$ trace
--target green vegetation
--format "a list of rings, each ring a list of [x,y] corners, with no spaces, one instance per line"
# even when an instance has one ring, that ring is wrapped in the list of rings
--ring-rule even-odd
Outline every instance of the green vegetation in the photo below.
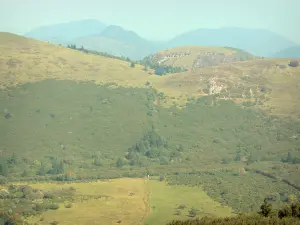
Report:
[[[48,183],[44,182],[36,183],[7,185],[1,187],[0,204],[0,217],[7,222],[12,220],[12,224],[39,224],[46,225],[51,224],[55,221],[59,224],[92,224],[100,221],[105,224],[116,223],[121,220],[124,225],[139,224],[139,221],[143,221],[148,214],[147,199],[147,185],[143,179],[115,179],[110,181],[85,182],[77,183]]]
[[[263,204],[261,207],[261,211],[257,213],[261,215],[254,214],[250,215],[248,214],[225,218],[221,218],[205,217],[200,219],[183,221],[179,221],[179,220],[168,223],[168,225],[219,225],[217,224],[224,225],[245,224],[254,225],[258,224],[267,225],[282,225],[289,224],[293,225],[300,224],[300,203],[295,204],[293,203],[289,205],[285,205],[284,207],[277,211],[272,210],[272,205],[265,199]]]
[[[0,194],[0,217],[4,220],[4,224],[21,224],[20,222],[26,217],[40,215],[45,212],[51,210],[57,210],[60,208],[60,204],[66,202],[70,202],[75,201],[73,197],[76,191],[73,187],[68,188],[56,189],[45,191],[38,189],[32,187],[27,185],[9,185],[7,189],[1,189]],[[11,223],[8,222],[11,221]]]
[[[162,76],[163,75],[175,73],[185,72],[188,71],[186,68],[180,67],[176,67],[168,65],[161,65],[155,62],[151,59],[151,56],[148,56],[146,57],[140,61],[138,61],[139,64],[144,65],[145,68],[149,68],[154,70],[156,75]]]
[[[131,61],[123,58],[102,57],[101,53],[92,53],[82,47],[68,46],[76,50],[40,43],[31,52],[30,47],[34,41],[12,37],[22,43],[11,49],[19,49],[24,40],[28,48],[21,55],[18,51],[10,53],[11,41],[4,49],[6,53],[0,56],[1,71],[0,110],[0,160],[1,210],[8,220],[20,213],[24,216],[30,214],[35,221],[41,212],[46,219],[42,224],[59,223],[74,219],[77,214],[88,224],[100,218],[109,223],[138,224],[149,219],[150,224],[207,215],[227,215],[233,213],[258,212],[262,200],[266,199],[261,211],[264,216],[271,216],[269,201],[282,218],[292,214],[291,208],[282,208],[286,204],[296,203],[300,198],[299,160],[300,156],[300,122],[296,119],[298,112],[297,85],[299,78],[297,68],[288,67],[283,70],[272,61],[264,60],[239,63],[183,72],[170,65],[162,65]],[[76,185],[76,198],[63,190],[58,197],[45,197],[57,193],[47,187],[67,185]],[[31,188],[8,187],[12,182],[39,182]],[[158,70],[162,67],[167,68],[168,76],[155,76],[147,69]],[[136,179],[107,181],[100,184],[91,180],[118,178],[135,178]],[[222,89],[219,94],[207,95],[215,86]],[[141,177],[156,179],[155,183],[149,182]],[[105,201],[110,199],[102,196],[114,196],[108,205]],[[56,180],[57,184],[42,183]],[[278,65],[286,65],[289,63],[280,61]],[[156,208],[148,210],[148,203]],[[222,48],[226,54],[232,50]],[[215,84],[210,78],[217,76]],[[130,202],[132,209],[125,210]],[[109,214],[106,218],[98,212]],[[87,192],[97,193],[90,197]],[[133,216],[139,207],[138,216]],[[116,209],[122,212],[115,216]],[[1,42],[0,46],[6,46],[6,42]],[[43,188],[33,187],[44,184]],[[49,51],[39,51],[46,47]],[[6,35],[7,41],[12,36]],[[19,211],[18,204],[23,207]],[[213,72],[217,67],[219,71]]]
[[[120,60],[128,62],[130,62],[130,67],[133,68],[135,67],[135,64],[139,64],[144,65],[144,69],[146,72],[149,68],[154,70],[156,75],[160,76],[172,73],[176,73],[183,72],[187,71],[187,69],[180,67],[176,67],[160,65],[152,62],[150,59],[150,57],[146,57],[142,60],[135,61],[123,56],[116,56],[108,53],[85,49],[83,46],[79,48],[76,47],[76,45],[69,45],[66,47],[76,50],[89,54],[97,55]]]
[[[232,207],[236,213],[241,212],[254,212],[259,210],[259,206],[256,202],[261,202],[266,195],[271,202],[272,202],[275,208],[278,208],[289,202],[289,195],[295,194],[299,199],[299,191],[293,187],[292,187],[287,184],[271,179],[250,171],[245,171],[243,167],[239,169],[229,169],[220,171],[185,173],[178,173],[178,175],[170,175],[166,178],[170,185],[177,185],[202,186],[209,196],[216,200],[224,205],[228,205]]]
[[[151,209],[151,215],[147,218],[146,224],[152,225],[160,224],[164,224],[175,219],[185,220],[195,216],[216,216],[221,217],[232,216],[231,210],[232,209],[226,206],[222,206],[217,202],[212,199],[203,191],[201,187],[191,187],[184,185],[171,186],[164,182],[159,182],[151,180],[149,182],[149,206]]]
[[[91,54],[95,55],[102,56],[109,58],[116,59],[123,61],[130,62],[130,63],[134,63],[135,62],[127,57],[121,56],[117,56],[104,52],[97,51],[95,50],[91,50],[87,49],[82,46],[79,48],[74,44],[72,45],[67,45],[67,47],[71,49],[76,50],[83,52],[87,54]]]

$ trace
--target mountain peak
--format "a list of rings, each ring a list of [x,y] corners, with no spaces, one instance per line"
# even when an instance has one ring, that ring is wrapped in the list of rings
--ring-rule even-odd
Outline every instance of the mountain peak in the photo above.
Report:
[[[121,39],[126,42],[128,43],[135,44],[139,44],[144,42],[147,40],[145,40],[137,34],[135,32],[128,30],[125,29],[120,26],[115,25],[111,25],[107,27],[103,30],[100,35],[104,37],[105,37],[118,40]]]

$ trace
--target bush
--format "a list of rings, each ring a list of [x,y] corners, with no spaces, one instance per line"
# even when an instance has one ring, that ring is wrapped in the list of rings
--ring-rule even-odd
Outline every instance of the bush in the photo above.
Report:
[[[291,61],[289,64],[290,67],[298,67],[299,66],[299,62],[297,61]]]
[[[264,216],[264,217],[268,217],[271,213],[272,209],[272,205],[269,203],[268,202],[266,197],[264,200],[264,203],[261,205],[260,210],[261,208],[260,214]]]
[[[52,209],[50,210],[55,210],[59,209],[59,204],[53,203],[51,204],[46,208]]]
[[[182,204],[180,205],[179,205],[177,209],[185,209],[186,207],[186,205]]]
[[[73,204],[71,203],[66,203],[65,206],[65,208],[72,208],[73,206]]]
[[[289,217],[292,216],[292,211],[290,207],[286,205],[286,206],[278,211],[278,217],[281,219],[285,217]]]
[[[193,217],[197,216],[198,212],[198,210],[191,208],[193,209],[189,210],[189,216],[191,217]]]
[[[165,177],[164,176],[160,176],[159,179],[159,181],[164,181],[165,179]]]

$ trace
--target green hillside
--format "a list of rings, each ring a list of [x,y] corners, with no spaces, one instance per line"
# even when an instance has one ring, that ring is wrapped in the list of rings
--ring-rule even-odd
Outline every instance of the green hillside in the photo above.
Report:
[[[154,75],[152,70],[146,71],[142,65],[137,64],[133,66],[128,62],[40,42],[7,33],[0,33],[0,48],[3,53],[0,57],[1,75],[0,106],[0,182],[0,213],[16,213],[33,220],[42,214],[46,218],[42,224],[49,224],[51,216],[64,222],[67,208],[61,207],[70,201],[75,205],[68,215],[72,219],[82,209],[86,208],[92,218],[95,213],[98,220],[105,217],[105,221],[116,223],[123,220],[124,224],[165,223],[174,219],[187,219],[188,215],[177,215],[176,206],[185,204],[184,214],[190,210],[201,211],[201,217],[208,215],[224,215],[242,212],[256,212],[266,196],[275,209],[300,199],[299,165],[300,161],[300,131],[298,95],[299,67],[281,67],[288,64],[290,60],[265,59],[231,63],[161,76]],[[37,183],[43,193],[48,188],[59,184],[45,182],[73,183],[78,188],[79,192],[71,196],[69,192],[60,192],[51,197],[37,197],[38,190],[15,188],[9,184],[28,184]],[[137,209],[139,221],[134,218],[134,210],[127,211],[128,203]],[[108,217],[98,215],[94,210],[98,209],[103,213],[106,207],[109,213]],[[133,177],[131,181],[115,179],[111,184],[110,178]],[[185,198],[174,199],[181,192],[188,192]],[[193,197],[198,190],[205,201]],[[14,207],[21,198],[23,207]],[[113,209],[123,213],[117,214],[119,219],[114,216]],[[96,192],[95,185],[102,189],[102,193]],[[50,204],[60,204],[60,208],[54,207]],[[88,194],[88,190],[95,190],[94,194]],[[90,181],[100,179],[100,184]],[[137,182],[139,186],[135,187],[131,182]],[[160,212],[166,212],[166,219]],[[34,203],[35,208],[27,208]],[[84,224],[93,223],[89,219]]]

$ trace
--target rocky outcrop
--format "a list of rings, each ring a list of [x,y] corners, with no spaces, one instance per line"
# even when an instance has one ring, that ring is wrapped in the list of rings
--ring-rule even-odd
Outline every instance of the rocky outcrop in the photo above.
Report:
[[[222,84],[218,84],[218,79],[215,77],[210,78],[207,82],[208,94],[211,95],[222,93],[220,92],[223,90],[227,91],[226,90],[226,86]]]

